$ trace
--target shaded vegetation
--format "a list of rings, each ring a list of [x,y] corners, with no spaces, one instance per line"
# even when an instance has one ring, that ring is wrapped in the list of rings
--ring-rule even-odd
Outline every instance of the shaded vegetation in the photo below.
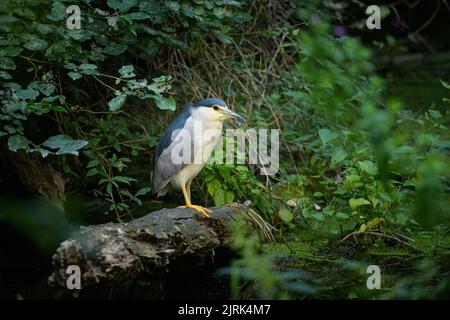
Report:
[[[86,224],[110,221],[127,221],[159,208],[176,206],[181,197],[175,191],[161,201],[151,198],[149,180],[154,150],[160,134],[184,105],[208,96],[218,96],[248,119],[244,128],[280,128],[280,168],[277,176],[261,177],[258,165],[207,165],[193,185],[193,199],[214,206],[245,201],[277,229],[278,244],[261,244],[259,237],[237,223],[234,247],[241,255],[224,272],[231,277],[230,296],[242,298],[448,298],[450,290],[448,257],[450,253],[449,224],[450,211],[449,192],[449,58],[445,54],[427,64],[421,59],[398,66],[393,62],[397,56],[407,54],[429,54],[430,47],[445,52],[450,44],[435,38],[434,29],[446,24],[449,12],[441,5],[428,33],[417,24],[417,8],[382,6],[384,29],[370,32],[365,29],[364,1],[329,2],[193,0],[180,1],[144,0],[73,1],[7,0],[0,3],[0,144],[2,208],[9,208],[7,197],[13,195],[27,199],[37,194],[54,203],[63,203],[66,218]],[[366,289],[366,266],[377,263],[383,271],[383,290]],[[38,182],[51,190],[44,192],[22,177],[39,162],[52,173]],[[81,11],[81,29],[70,30],[66,25],[68,5],[78,4]],[[0,220],[15,226],[14,210],[6,209]],[[408,34],[400,24],[408,13],[411,17]],[[24,162],[13,161],[15,153],[22,154]],[[55,181],[64,181],[53,193]],[[21,209],[35,220],[32,210]]]

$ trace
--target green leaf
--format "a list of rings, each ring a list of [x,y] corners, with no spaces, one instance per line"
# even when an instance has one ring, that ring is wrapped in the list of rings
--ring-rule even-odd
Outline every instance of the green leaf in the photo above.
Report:
[[[184,3],[181,5],[182,13],[186,16],[192,18],[195,16],[194,8],[190,5],[186,3]]]
[[[352,198],[349,200],[349,204],[352,210],[354,210],[358,207],[364,205],[370,205],[370,202],[367,200],[363,198],[357,198],[359,199]]]
[[[215,206],[220,206],[224,204],[225,202],[225,191],[223,189],[219,188],[220,189],[216,189],[214,193],[214,198]]]
[[[10,103],[8,106],[8,110],[9,112],[22,111],[22,112],[26,110],[27,106],[27,103],[24,101],[20,101],[16,103]]]
[[[163,37],[166,43],[178,49],[183,49],[187,48],[187,44],[184,42],[178,39],[174,36],[168,34],[164,34]]]
[[[0,71],[0,78],[6,79],[7,80],[12,79],[12,77],[8,72],[4,71]]]
[[[127,97],[127,95],[121,94],[117,96],[110,101],[108,102],[109,110],[111,111],[115,111],[121,108],[125,102]]]
[[[132,7],[136,5],[138,1],[136,0],[108,0],[107,3],[107,5],[111,8],[118,10],[121,12],[126,12]]]
[[[45,158],[47,157],[50,152],[50,151],[44,148],[39,147],[37,150],[40,152],[42,157]]]
[[[232,38],[229,36],[221,32],[221,31],[216,30],[213,32],[215,36],[216,36],[218,40],[224,44],[228,44],[232,43]]]
[[[53,93],[55,89],[55,85],[51,83],[47,83],[42,81],[34,81],[28,85],[28,89],[31,89],[38,90],[43,94],[48,97],[49,96]],[[56,101],[54,100],[52,101],[48,101],[46,102],[51,102]],[[50,99],[52,98],[54,97],[50,97]]]
[[[67,18],[67,12],[66,14],[67,7],[64,3],[57,1],[53,1],[51,13],[48,15],[47,16],[50,20],[57,21],[61,21]]]
[[[8,47],[0,49],[0,56],[5,56],[14,57],[18,55],[22,50],[22,48],[17,46],[8,46]]]
[[[42,39],[36,37],[31,39],[24,44],[24,47],[32,51],[37,51],[46,49],[48,46],[48,42]]]
[[[222,19],[224,17],[225,13],[225,9],[220,7],[216,7],[213,9],[213,13],[217,18]]]
[[[319,198],[324,196],[325,195],[321,192],[314,192],[313,196],[315,197],[319,197]]]
[[[17,96],[23,100],[27,100],[29,99],[34,100],[39,94],[40,93],[36,90],[32,89],[25,89],[17,92]]]
[[[73,63],[71,62],[65,62],[63,66],[65,69],[74,70],[78,67]]]
[[[103,51],[105,54],[114,55],[119,55],[126,51],[128,47],[127,45],[126,45],[114,43],[106,46],[103,50]]]
[[[366,231],[367,229],[367,225],[366,224],[362,224],[359,229],[359,232],[362,233]]]
[[[82,148],[89,143],[88,141],[82,140],[73,140],[70,136],[62,135],[57,135],[49,138],[41,144],[44,146],[53,149],[57,149],[56,154],[60,155],[65,154],[69,154],[78,155],[78,150]]]
[[[225,200],[224,198],[225,203],[232,203],[234,199],[234,193],[231,191],[225,191]]]
[[[300,91],[286,91],[288,92],[283,92],[283,94],[291,97],[297,100],[305,100],[309,99],[308,93]]]
[[[326,219],[323,213],[321,212],[316,212],[312,214],[312,217],[316,220],[321,221],[325,221]]]
[[[51,33],[54,29],[57,29],[54,26],[46,24],[38,24],[36,27],[37,31],[42,34],[47,34]]]
[[[149,19],[150,17],[149,15],[143,12],[134,12],[126,15],[126,17],[130,18],[132,20],[142,20]]]
[[[156,100],[156,104],[159,109],[166,110],[170,110],[174,111],[176,108],[176,104],[175,100],[171,97],[165,97]]]
[[[126,66],[122,66],[119,70],[120,75],[124,78],[130,78],[135,77],[134,70],[134,69],[133,65],[124,65]]]
[[[87,40],[91,39],[91,34],[89,31],[85,30],[68,30],[67,33],[71,38],[78,41],[83,42]]]
[[[1,15],[0,18],[0,25],[10,22],[14,22],[20,20],[16,18],[17,17],[5,15]]]
[[[118,26],[117,24],[118,20],[118,16],[109,16],[105,19],[107,19],[107,24],[113,28],[114,30],[118,30]]]
[[[331,162],[333,165],[341,163],[348,155],[348,154],[345,150],[341,148],[338,148],[334,150],[331,160]]]
[[[180,8],[180,3],[177,1],[165,1],[164,3],[166,7],[173,11],[178,12]]]
[[[450,84],[447,82],[443,80],[440,80],[441,83],[445,88],[450,89]]]
[[[99,74],[97,68],[97,66],[93,64],[81,64],[79,67],[80,72],[84,74],[91,75],[97,75]]]
[[[149,14],[151,18],[153,24],[159,24],[165,21],[167,17],[166,13],[165,12],[157,2],[152,0],[148,0],[146,1],[140,1],[139,6],[140,10],[145,12]]]
[[[107,185],[106,189],[108,194],[111,198],[113,197],[112,190],[112,184],[110,181]]]
[[[101,179],[98,181],[98,185],[101,185],[106,183],[110,181],[107,179]]]
[[[38,90],[46,96],[50,96],[55,90],[55,85],[54,85],[50,83],[41,83],[38,88],[40,89]]]
[[[345,213],[340,212],[336,214],[336,218],[341,219],[339,220],[344,220],[349,219],[349,215]]]
[[[99,165],[99,161],[97,160],[92,160],[87,164],[87,168],[91,168]]]
[[[287,223],[292,221],[294,216],[291,210],[287,209],[288,208],[284,208],[280,210],[279,210],[278,214],[282,221],[287,222]]]
[[[54,149],[58,149],[64,145],[66,143],[73,140],[72,139],[72,138],[68,136],[64,135],[56,135],[51,137],[50,137],[45,141],[42,144],[43,146],[48,147]]]
[[[136,192],[136,196],[140,196],[148,194],[151,190],[151,188],[149,187],[144,187],[140,189],[139,189],[137,193]]]
[[[68,72],[67,74],[71,79],[76,80],[81,78],[82,76],[79,72],[75,72],[71,71],[72,72]]]
[[[24,136],[20,135],[12,135],[14,136],[10,136],[8,140],[8,147],[11,151],[15,152],[20,149],[28,149],[28,141]]]
[[[75,140],[68,142],[63,146],[55,153],[59,154],[57,155],[68,154],[78,155],[78,150],[82,148],[86,145],[88,144],[88,142],[83,140]]]
[[[375,163],[369,160],[365,160],[363,161],[359,161],[358,164],[359,168],[371,176],[373,176],[377,174],[377,167]]]
[[[86,174],[87,177],[92,176],[93,176],[99,173],[98,169],[97,168],[93,168],[89,170]]]
[[[0,69],[10,70],[14,70],[16,69],[16,65],[12,59],[8,57],[6,57],[0,56]]]
[[[123,183],[130,185],[131,181],[132,182],[138,181],[135,179],[130,177],[122,176],[114,176],[111,181]]]
[[[319,136],[324,146],[325,145],[329,142],[337,138],[338,136],[336,133],[331,131],[327,129],[320,129],[319,132]]]

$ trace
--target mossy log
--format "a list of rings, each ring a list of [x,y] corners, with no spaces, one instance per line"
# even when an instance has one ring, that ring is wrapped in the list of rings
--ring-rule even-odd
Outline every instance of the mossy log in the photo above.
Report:
[[[67,280],[70,275],[66,272],[69,265],[76,265],[80,268],[82,289],[102,285],[114,285],[121,282],[134,279],[138,275],[144,273],[150,275],[166,273],[174,266],[180,270],[179,264],[189,263],[199,266],[204,266],[212,263],[217,249],[221,247],[229,247],[231,239],[233,222],[240,218],[250,221],[255,219],[246,207],[239,205],[231,205],[218,208],[211,208],[210,218],[203,217],[193,210],[184,208],[164,209],[151,213],[127,223],[110,223],[83,227],[69,239],[61,243],[53,257],[54,272],[49,279],[49,285],[65,288]]]

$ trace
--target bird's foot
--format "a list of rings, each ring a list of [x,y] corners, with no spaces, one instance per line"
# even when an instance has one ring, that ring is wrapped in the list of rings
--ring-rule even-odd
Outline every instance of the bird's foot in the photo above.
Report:
[[[209,218],[210,217],[208,213],[212,213],[212,211],[208,209],[198,205],[194,205],[190,204],[190,205],[179,206],[178,208],[189,208],[193,209]]]

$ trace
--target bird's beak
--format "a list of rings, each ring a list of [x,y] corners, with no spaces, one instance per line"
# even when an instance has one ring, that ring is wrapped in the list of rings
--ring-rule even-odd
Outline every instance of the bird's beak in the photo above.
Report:
[[[228,109],[222,109],[223,112],[227,119],[233,119],[239,122],[245,122],[245,118],[238,114],[234,112],[227,108]]]

